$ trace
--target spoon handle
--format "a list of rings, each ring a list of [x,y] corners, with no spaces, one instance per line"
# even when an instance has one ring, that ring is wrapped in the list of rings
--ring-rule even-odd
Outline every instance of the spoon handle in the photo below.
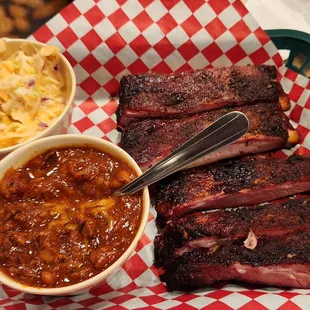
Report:
[[[148,186],[187,166],[193,162],[216,150],[234,142],[243,136],[248,130],[249,123],[247,118],[243,113],[235,111],[228,113],[220,118],[176,149],[166,157],[133,181],[124,186],[113,194],[116,195],[132,194],[140,190],[146,186]]]

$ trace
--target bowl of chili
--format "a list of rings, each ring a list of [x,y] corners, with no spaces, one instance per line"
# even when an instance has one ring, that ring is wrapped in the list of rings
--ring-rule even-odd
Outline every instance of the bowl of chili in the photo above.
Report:
[[[81,294],[103,283],[108,275],[118,270],[133,252],[144,231],[148,217],[150,205],[149,193],[147,188],[133,195],[112,196],[116,190],[142,173],[138,165],[124,150],[109,142],[95,137],[76,135],[58,135],[34,141],[12,152],[0,162],[0,258],[0,281],[9,287],[32,294],[61,296]]]

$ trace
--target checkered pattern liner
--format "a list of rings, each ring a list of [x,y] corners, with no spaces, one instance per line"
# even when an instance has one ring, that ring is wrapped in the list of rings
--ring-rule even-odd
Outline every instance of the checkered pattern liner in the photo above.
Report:
[[[290,96],[292,107],[288,113],[294,126],[298,128],[302,136],[302,144],[289,151],[284,151],[287,155],[294,152],[300,154],[310,153],[310,81],[296,74],[282,66],[282,60],[275,47],[265,33],[258,25],[240,1],[228,0],[186,0],[182,1],[122,0],[77,0],[36,32],[31,38],[42,42],[59,46],[74,68],[78,84],[72,121],[69,132],[96,136],[117,143],[119,139],[114,114],[118,104],[117,92],[120,78],[126,74],[152,71],[165,73],[210,67],[229,66],[233,64],[243,65],[251,63],[275,64],[279,69],[279,76],[284,89]],[[43,297],[20,293],[4,286],[0,288],[0,309],[71,309],[218,309],[222,310],[237,309],[249,310],[278,309],[308,309],[310,305],[310,290],[285,290],[274,288],[257,288],[247,285],[242,286],[224,283],[187,294],[180,292],[167,293],[164,284],[159,281],[157,271],[153,264],[153,248],[152,241],[156,233],[154,221],[155,211],[151,210],[145,233],[132,256],[118,272],[110,276],[104,285],[83,295],[72,297]]]

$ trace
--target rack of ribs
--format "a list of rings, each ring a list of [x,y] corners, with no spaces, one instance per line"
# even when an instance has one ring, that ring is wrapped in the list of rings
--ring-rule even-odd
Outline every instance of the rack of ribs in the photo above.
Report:
[[[198,212],[174,221],[169,221],[162,233],[155,238],[154,243],[155,266],[162,267],[186,253],[200,249],[206,249],[227,244],[231,244],[239,239],[246,240],[250,231],[252,231],[258,240],[263,236],[278,236],[299,231],[305,231],[310,229],[310,196],[302,196],[295,199],[287,199],[253,207],[245,207],[227,210],[219,210],[212,212]]]
[[[289,98],[284,92],[280,84],[277,80],[276,66],[260,65],[250,65],[248,66],[236,66],[221,68],[214,68],[194,71],[190,72],[174,73],[168,75],[155,73],[128,75],[121,78],[119,93],[119,106],[116,114],[119,128],[124,128],[129,122],[146,118],[177,117],[203,112],[229,106],[239,106],[247,104],[269,102],[280,102],[284,110],[288,110],[290,106]]]
[[[310,288],[310,231],[298,231],[291,234],[287,234],[274,236],[263,236],[258,239],[257,245],[253,250],[249,249],[244,246],[244,241],[238,240],[232,243],[221,246],[216,246],[208,249],[202,248],[186,253],[173,261],[165,267],[165,273],[161,275],[161,280],[166,282],[168,291],[196,289],[211,285],[217,282],[231,280],[271,286],[295,288]]]
[[[159,216],[158,220],[162,219],[166,221],[179,218],[187,214],[193,213],[197,211],[252,205],[308,191],[310,190],[310,156],[302,156],[294,155],[286,159],[272,157],[268,155],[253,155],[221,161],[208,165],[181,171],[161,181],[157,184],[157,188],[155,200],[155,205]]]
[[[238,110],[242,112],[248,117],[250,126],[248,133],[236,142],[208,155],[201,160],[195,162],[191,167],[206,164],[227,158],[231,158],[245,154],[252,154],[265,152],[285,147],[291,147],[295,145],[299,142],[299,136],[298,131],[292,128],[287,117],[278,103],[257,103],[255,104],[231,108],[223,108],[203,113],[176,119],[153,119],[131,122],[126,128],[122,134],[121,147],[130,154],[144,171],[151,167],[161,160],[178,147],[207,127],[217,119],[229,112]]]

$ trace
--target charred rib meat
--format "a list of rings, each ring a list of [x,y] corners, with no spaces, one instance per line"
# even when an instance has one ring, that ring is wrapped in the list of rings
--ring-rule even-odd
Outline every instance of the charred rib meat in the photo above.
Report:
[[[217,119],[229,112],[237,110],[243,112],[248,117],[250,125],[249,132],[235,143],[210,154],[203,159],[196,162],[191,167],[209,163],[223,159],[248,154],[259,153],[284,147],[291,147],[299,142],[299,136],[297,131],[292,128],[287,117],[277,103],[259,103],[235,108],[224,108],[178,119],[152,119],[133,122],[128,125],[122,135],[121,147],[131,155],[143,170],[150,168],[192,137],[207,127]]]
[[[263,236],[277,236],[298,231],[309,230],[310,226],[310,198],[307,196],[296,199],[287,199],[281,202],[268,203],[262,206],[246,207],[228,210],[219,210],[212,212],[198,212],[184,217],[178,220],[168,222],[163,232],[155,238],[154,245],[155,265],[159,267],[163,266],[185,253],[193,251],[196,249],[209,248],[231,243],[239,239],[246,240],[248,234],[251,230],[259,239]]]
[[[156,197],[156,209],[160,217],[166,220],[175,219],[179,218],[187,214],[205,210],[252,205],[304,192],[310,190],[310,156],[302,156],[294,155],[286,159],[260,155],[237,158],[219,162],[197,168],[190,169],[179,172],[159,182]]]
[[[258,239],[258,244],[254,250],[250,250],[245,247],[243,241],[239,240],[234,243],[208,249],[200,249],[186,253],[166,266],[165,272],[161,277],[162,281],[166,282],[169,291],[176,290],[185,290],[201,288],[216,283],[214,282],[232,280],[264,285],[295,288],[310,288],[310,231],[299,232],[291,234],[276,236],[263,236]]]
[[[178,117],[182,116],[229,106],[237,106],[260,102],[278,102],[280,98],[280,103],[285,109],[289,109],[289,101],[287,96],[283,91],[277,79],[276,70],[275,66],[259,65],[252,65],[248,66],[235,66],[224,68],[216,68],[179,73],[173,73],[168,75],[153,73],[122,76],[119,89],[120,104],[117,111],[117,120],[120,127],[124,127],[130,121],[148,118],[169,117]]]

